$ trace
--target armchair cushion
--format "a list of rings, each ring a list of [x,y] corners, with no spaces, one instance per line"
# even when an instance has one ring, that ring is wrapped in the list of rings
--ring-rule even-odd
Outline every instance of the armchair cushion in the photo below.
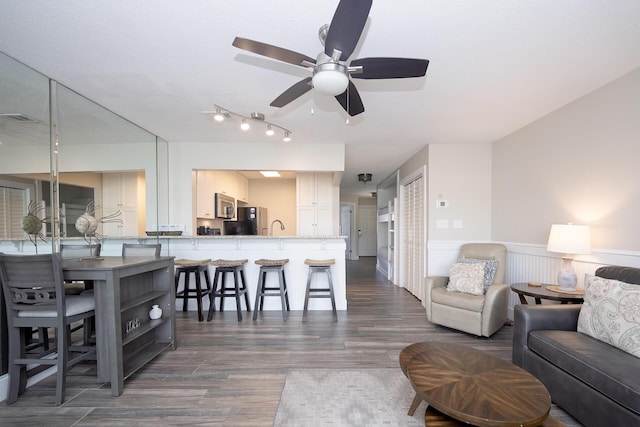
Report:
[[[450,279],[447,288],[448,291],[453,292],[460,292],[475,295],[480,295],[484,294],[484,279],[485,263],[455,263],[450,265]]]
[[[432,289],[431,294],[431,299],[433,303],[440,304],[461,309],[478,313],[482,312],[486,298],[482,295],[474,295],[466,293],[452,292],[445,288],[437,287]]]

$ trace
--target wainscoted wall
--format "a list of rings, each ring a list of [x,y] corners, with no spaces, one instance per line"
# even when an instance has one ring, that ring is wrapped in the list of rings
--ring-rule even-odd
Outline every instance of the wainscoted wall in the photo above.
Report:
[[[520,282],[536,281],[542,283],[555,284],[558,271],[562,265],[561,254],[546,252],[546,245],[538,245],[503,242],[495,242],[504,244],[508,248],[505,282],[509,284]],[[573,262],[573,266],[578,276],[578,288],[583,287],[585,273],[593,274],[598,267],[605,265],[618,265],[636,267],[640,267],[640,252],[605,250],[593,249],[591,254],[576,256]],[[450,263],[455,262],[461,245],[469,242],[451,241],[429,241],[427,248],[427,274],[431,276],[448,275]],[[518,296],[512,292],[509,304],[509,318],[513,320],[513,307],[519,303]],[[542,303],[553,303],[547,300]]]

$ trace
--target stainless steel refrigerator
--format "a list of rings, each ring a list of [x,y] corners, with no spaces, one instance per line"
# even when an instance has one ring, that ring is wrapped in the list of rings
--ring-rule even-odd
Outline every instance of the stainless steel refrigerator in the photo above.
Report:
[[[259,207],[237,207],[237,221],[224,221],[224,235],[268,235],[268,226],[267,209]]]

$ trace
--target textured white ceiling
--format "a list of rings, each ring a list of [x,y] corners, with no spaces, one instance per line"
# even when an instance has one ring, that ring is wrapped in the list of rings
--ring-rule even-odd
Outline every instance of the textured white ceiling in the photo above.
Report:
[[[316,34],[320,26],[330,22],[338,0],[252,0],[144,0],[132,1],[34,0],[28,1],[0,0],[0,50],[171,142],[225,142],[251,139],[264,140],[262,133],[242,134],[231,126],[218,126],[200,112],[219,104],[247,116],[254,111],[265,113],[266,119],[293,131],[293,144],[340,142],[346,143],[346,167],[341,191],[368,195],[380,181],[428,143],[490,143],[640,66],[640,0],[547,0],[525,1],[501,0],[375,0],[362,37],[352,58],[379,56],[428,58],[430,62],[426,78],[395,80],[354,80],[367,111],[345,123],[347,116],[335,100],[311,92],[280,110],[268,104],[289,86],[310,74],[304,69],[232,48],[233,37],[239,36],[265,42],[315,57],[323,48]],[[361,172],[373,172],[374,182],[364,186],[355,176]]]

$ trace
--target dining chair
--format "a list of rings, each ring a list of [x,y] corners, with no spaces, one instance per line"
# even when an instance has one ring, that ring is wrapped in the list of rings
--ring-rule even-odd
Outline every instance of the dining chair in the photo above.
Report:
[[[87,257],[96,257],[100,256],[101,248],[100,242],[95,244],[60,244],[60,254],[62,259],[72,259],[77,258],[79,259]]]
[[[61,259],[76,259],[79,261],[99,257],[101,253],[101,243],[93,244],[60,244],[60,251]],[[86,280],[81,282],[71,281],[65,281],[65,292],[67,295],[88,294],[93,295],[93,280]],[[95,318],[85,319],[81,326],[72,327],[71,332],[84,328],[84,333],[85,343],[89,343],[92,340],[95,333]],[[46,338],[46,331],[43,333]]]
[[[26,387],[27,378],[34,373],[42,370],[39,365],[57,366],[57,374],[55,403],[60,406],[64,401],[65,395],[66,375],[69,368],[80,362],[96,358],[96,346],[74,345],[71,341],[70,327],[72,323],[93,317],[95,313],[95,301],[92,295],[65,295],[60,254],[46,254],[44,255],[0,255],[0,279],[5,297],[9,350],[8,357],[9,387],[7,403],[14,403]],[[25,344],[25,334],[30,333],[33,328],[54,328],[56,332],[56,347],[48,352],[35,354],[28,353]]]
[[[157,257],[160,256],[161,250],[161,244],[132,244],[124,243],[122,246],[122,256],[153,256]]]

